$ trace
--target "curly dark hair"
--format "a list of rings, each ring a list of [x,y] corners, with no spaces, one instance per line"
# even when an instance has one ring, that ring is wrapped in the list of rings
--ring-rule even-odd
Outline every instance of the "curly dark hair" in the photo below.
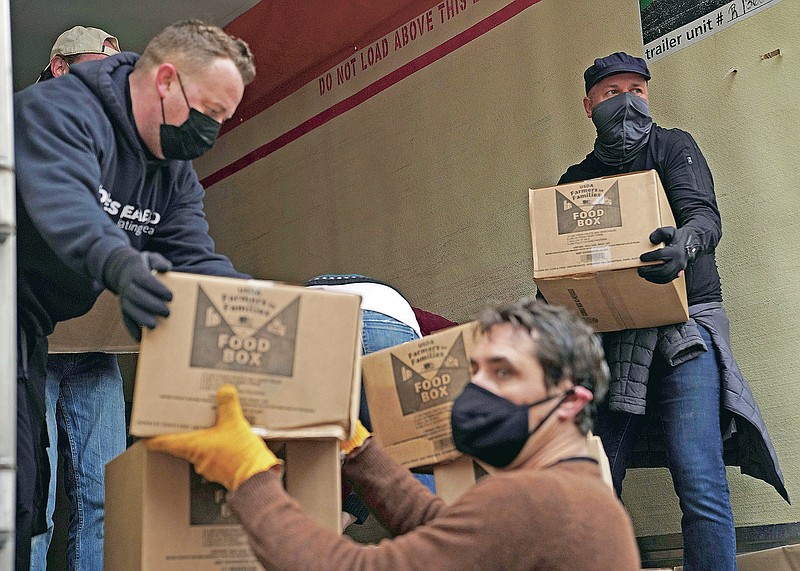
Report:
[[[478,320],[480,333],[485,333],[494,326],[507,323],[528,331],[536,346],[536,356],[544,371],[545,384],[548,389],[556,387],[565,379],[571,379],[575,385],[581,385],[592,391],[594,398],[575,418],[575,423],[585,435],[592,427],[592,417],[597,404],[606,394],[610,377],[601,342],[596,333],[578,317],[561,307],[549,305],[532,298],[523,298],[515,302],[484,310]]]

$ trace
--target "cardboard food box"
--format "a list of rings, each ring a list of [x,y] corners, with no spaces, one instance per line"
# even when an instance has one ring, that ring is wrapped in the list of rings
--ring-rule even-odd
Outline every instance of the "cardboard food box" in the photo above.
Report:
[[[374,436],[380,445],[394,460],[410,468],[433,465],[458,458],[462,455],[455,447],[452,437],[450,418],[452,403],[470,380],[469,357],[475,343],[476,322],[443,330],[425,337],[366,355],[361,359],[362,375],[372,422]]]
[[[766,570],[775,571],[795,571],[800,569],[800,544],[793,544],[744,554],[737,556],[737,564],[740,571],[762,571]]]
[[[206,480],[197,474],[188,462],[162,453],[149,451],[139,442],[106,465],[105,499],[104,568],[119,571],[139,571],[153,569],[164,569],[194,571],[239,569],[253,571],[262,569],[249,547],[245,532],[225,502],[227,493],[223,486]]]
[[[649,234],[658,227],[675,226],[675,221],[662,185],[655,170],[634,173],[530,190],[529,203],[533,252],[534,281],[548,303],[565,306],[584,318],[597,332],[656,326],[684,322],[688,319],[685,280],[682,276],[665,285],[654,284],[639,277],[635,269],[645,264],[638,259],[642,253],[661,247],[650,243]]]
[[[211,427],[215,420],[215,395],[219,386],[228,383],[236,384],[245,415],[258,433],[267,438],[348,438],[358,413],[360,389],[359,365],[361,334],[360,297],[264,281],[202,276],[171,272],[158,275],[173,293],[169,315],[153,330],[144,329],[138,360],[130,428],[131,435],[146,436]]]
[[[83,353],[88,352],[121,353],[134,353],[138,351],[138,343],[132,338],[123,324],[119,300],[111,291],[105,290],[98,298],[91,310],[82,316],[62,322],[57,324],[54,331],[48,338],[48,353]]]
[[[797,571],[800,567],[800,544],[794,544],[737,555],[736,559],[739,571]],[[673,568],[677,571],[683,571],[683,565]]]
[[[688,321],[688,311],[685,282],[682,276],[669,284],[661,285],[651,283],[640,277],[635,268],[538,280],[534,281],[548,303],[565,307],[582,317],[594,330],[600,332],[651,327]]]

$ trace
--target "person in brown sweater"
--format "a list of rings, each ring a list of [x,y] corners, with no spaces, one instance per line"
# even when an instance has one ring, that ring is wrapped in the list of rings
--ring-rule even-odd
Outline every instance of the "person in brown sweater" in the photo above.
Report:
[[[190,460],[200,474],[229,488],[228,502],[246,531],[252,548],[265,569],[292,570],[393,570],[420,569],[451,570],[640,570],[640,559],[630,519],[610,488],[602,480],[598,464],[589,457],[586,444],[593,395],[600,399],[608,384],[608,373],[600,344],[589,328],[565,310],[527,299],[485,312],[481,318],[481,336],[471,359],[472,381],[454,403],[452,421],[454,439],[460,450],[497,467],[499,471],[481,480],[450,506],[414,479],[409,471],[389,458],[359,423],[352,438],[342,443],[345,460],[342,472],[382,524],[395,536],[376,545],[362,545],[322,527],[285,493],[281,480],[281,464],[243,418],[235,387],[228,385],[219,388],[217,425],[210,429],[149,439],[146,446]]]

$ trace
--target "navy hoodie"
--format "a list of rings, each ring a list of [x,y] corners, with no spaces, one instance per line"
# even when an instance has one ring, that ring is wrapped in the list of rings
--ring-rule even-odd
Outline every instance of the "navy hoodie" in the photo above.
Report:
[[[18,323],[29,333],[48,336],[57,322],[86,314],[104,287],[102,273],[112,251],[125,247],[158,252],[171,261],[176,271],[235,277],[248,277],[236,271],[226,256],[215,253],[203,210],[204,192],[189,161],[158,160],[146,149],[135,127],[131,108],[128,78],[138,57],[135,53],[122,54],[73,67],[67,76],[33,85],[15,94],[15,144],[17,185]]]

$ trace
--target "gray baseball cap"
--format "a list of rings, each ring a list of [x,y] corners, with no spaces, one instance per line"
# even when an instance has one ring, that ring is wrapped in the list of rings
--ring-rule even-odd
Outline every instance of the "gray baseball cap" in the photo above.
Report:
[[[118,39],[99,28],[76,26],[64,32],[58,37],[51,50],[50,60],[57,55],[68,56],[82,54],[98,54],[115,55],[120,52]],[[113,48],[105,44],[107,40]]]

